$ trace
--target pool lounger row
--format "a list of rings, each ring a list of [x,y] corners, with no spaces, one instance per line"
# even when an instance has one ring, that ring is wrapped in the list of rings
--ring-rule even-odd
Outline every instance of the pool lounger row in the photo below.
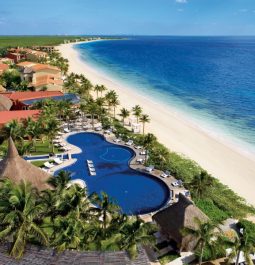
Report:
[[[93,176],[97,175],[96,174],[96,173],[93,162],[92,160],[87,160],[87,163],[90,175]]]

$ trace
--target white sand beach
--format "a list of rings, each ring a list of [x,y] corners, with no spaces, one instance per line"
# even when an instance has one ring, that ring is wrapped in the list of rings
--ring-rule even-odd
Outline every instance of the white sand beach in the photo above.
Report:
[[[172,150],[181,153],[194,160],[214,176],[221,180],[221,182],[227,185],[240,195],[246,199],[248,203],[255,205],[255,155],[243,153],[229,144],[223,142],[204,131],[177,112],[168,107],[155,102],[150,98],[145,97],[134,90],[126,86],[121,84],[95,69],[87,63],[80,59],[78,51],[73,48],[73,44],[62,44],[58,48],[64,58],[68,58],[70,65],[70,72],[81,73],[85,75],[93,84],[104,84],[107,88],[115,90],[118,94],[122,106],[130,109],[135,105],[139,105],[143,108],[144,112],[150,116],[151,122],[146,125],[146,132],[150,132],[156,135],[159,141]]]

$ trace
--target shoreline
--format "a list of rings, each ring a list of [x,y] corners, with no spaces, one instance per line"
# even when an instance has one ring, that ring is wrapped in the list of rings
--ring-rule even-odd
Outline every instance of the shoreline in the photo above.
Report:
[[[102,71],[96,69],[81,58],[79,53],[74,47],[77,43],[73,44],[63,44],[57,47],[63,57],[69,59],[70,71],[68,72],[82,73],[91,81],[93,85],[98,84],[103,84],[109,89],[115,90],[119,96],[121,106],[130,109],[135,105],[139,105],[143,108],[144,112],[150,116],[151,122],[146,125],[146,132],[150,132],[156,135],[159,141],[172,151],[183,154],[195,161],[202,167],[215,177],[228,186],[241,196],[246,199],[248,203],[255,205],[255,199],[253,189],[255,182],[255,155],[251,154],[249,155],[233,148],[232,147],[209,134],[198,125],[193,124],[183,115],[179,115],[178,111],[167,107],[152,99],[141,94],[134,89],[124,85],[108,76]]]

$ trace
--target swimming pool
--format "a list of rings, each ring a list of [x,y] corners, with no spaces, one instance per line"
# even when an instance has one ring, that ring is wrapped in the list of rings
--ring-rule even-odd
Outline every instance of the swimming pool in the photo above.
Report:
[[[127,214],[142,214],[154,211],[163,206],[167,201],[169,197],[169,190],[165,183],[158,179],[145,173],[141,173],[129,167],[129,162],[134,155],[134,151],[130,148],[113,144],[106,141],[103,136],[95,133],[78,133],[68,137],[67,140],[69,143],[79,147],[82,151],[81,153],[71,155],[78,160],[75,163],[62,169],[72,172],[72,178],[74,179],[79,178],[85,181],[87,185],[89,193],[104,191],[116,201],[121,207],[123,212]],[[92,160],[96,170],[96,176],[90,176],[87,165],[87,160]]]

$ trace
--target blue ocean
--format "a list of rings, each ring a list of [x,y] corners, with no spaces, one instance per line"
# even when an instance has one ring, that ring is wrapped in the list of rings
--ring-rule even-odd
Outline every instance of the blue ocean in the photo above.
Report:
[[[102,71],[133,87],[141,93],[170,106],[183,113],[191,120],[195,121],[200,126],[223,138],[227,137],[253,151],[255,150],[255,37],[130,37],[122,40],[110,40],[80,44],[75,47],[80,51],[81,57]]]

